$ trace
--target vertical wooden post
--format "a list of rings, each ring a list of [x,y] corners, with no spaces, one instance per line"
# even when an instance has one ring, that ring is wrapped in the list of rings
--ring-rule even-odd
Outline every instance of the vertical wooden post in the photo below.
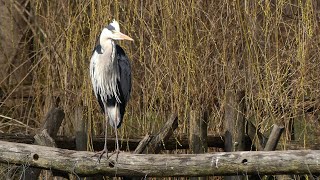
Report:
[[[233,135],[235,123],[235,119],[236,117],[234,113],[234,105],[235,99],[234,95],[232,91],[228,90],[226,93],[226,97],[225,114],[224,128],[225,134],[225,146],[224,150],[227,152],[229,152],[233,151],[233,147],[234,141],[232,137]]]
[[[294,118],[290,118],[288,125],[287,129],[286,127],[287,133],[287,139],[289,139],[289,141],[294,141],[295,139],[295,135],[294,122]]]
[[[226,95],[225,117],[224,127],[225,129],[225,151],[228,152],[237,151],[241,151],[245,149],[245,126],[244,111],[245,107],[244,98],[244,91],[239,91],[241,92],[236,93],[232,90],[227,90]]]
[[[208,117],[208,113],[206,112],[201,116],[199,111],[193,110],[190,113],[190,134],[189,141],[190,149],[193,154],[199,154],[206,153],[208,148],[207,139],[207,131]],[[204,180],[207,178],[205,177],[192,177],[189,179],[194,180]]]
[[[243,90],[237,93],[233,90],[227,90],[226,93],[225,117],[224,127],[225,131],[225,152],[240,151],[245,150],[245,129],[244,108],[245,110],[244,98],[245,94]],[[226,176],[225,179],[236,179],[236,176]]]
[[[82,151],[86,151],[87,149],[87,137],[86,124],[84,119],[83,118],[83,109],[81,106],[77,106],[75,110],[75,117],[74,115],[75,121],[75,136],[76,146],[76,150]]]
[[[83,118],[83,109],[81,106],[77,106],[75,109],[74,113],[75,131],[75,136],[76,150],[79,151],[86,151],[87,149],[87,144],[86,127],[85,122]],[[81,180],[82,180],[86,179],[83,177],[78,178]],[[92,179],[91,177],[87,179]]]
[[[189,141],[190,149],[193,154],[198,154],[207,152],[208,145],[207,142],[207,125],[208,121],[207,117],[204,116],[206,115],[201,116],[199,111],[193,110],[190,113],[190,134]]]
[[[245,91],[241,91],[236,94],[238,107],[237,111],[236,124],[235,128],[236,132],[236,135],[235,139],[238,144],[237,148],[235,149],[238,151],[244,151],[245,149],[245,130],[246,132],[245,125],[245,115],[244,117],[245,111]]]

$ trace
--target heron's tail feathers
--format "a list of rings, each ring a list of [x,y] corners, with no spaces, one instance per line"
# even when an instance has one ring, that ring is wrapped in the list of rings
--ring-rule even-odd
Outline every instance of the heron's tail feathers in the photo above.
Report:
[[[111,126],[115,128],[119,128],[121,126],[122,120],[122,116],[120,112],[120,107],[116,105],[117,106],[109,106],[106,108],[108,117],[109,118],[109,122]]]

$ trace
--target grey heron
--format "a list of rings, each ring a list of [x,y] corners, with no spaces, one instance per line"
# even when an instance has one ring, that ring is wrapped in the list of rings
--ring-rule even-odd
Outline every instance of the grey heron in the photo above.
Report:
[[[104,27],[99,37],[97,46],[95,47],[90,64],[90,74],[93,87],[94,93],[104,114],[106,122],[105,131],[105,140],[104,149],[100,152],[99,161],[105,152],[108,158],[107,139],[107,128],[108,122],[115,129],[116,141],[116,150],[117,154],[120,153],[118,139],[117,130],[121,125],[124,115],[127,103],[130,97],[131,87],[131,68],[129,60],[124,51],[120,46],[115,43],[115,40],[126,40],[133,41],[133,39],[126,35],[120,32],[119,23],[114,19],[108,26]]]

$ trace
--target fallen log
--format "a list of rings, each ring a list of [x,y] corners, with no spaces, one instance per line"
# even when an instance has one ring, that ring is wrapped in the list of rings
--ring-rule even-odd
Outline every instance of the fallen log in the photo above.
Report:
[[[187,134],[184,134],[177,137],[170,137],[161,149],[169,150],[184,149],[189,149],[189,138]],[[0,140],[3,141],[32,144],[34,141],[33,135],[15,134],[4,133],[0,133]],[[54,140],[58,147],[64,149],[68,149],[72,150],[76,149],[76,137],[60,136],[56,136]],[[124,138],[119,138],[119,141],[121,150],[129,150],[134,151],[143,137],[136,137],[128,139]],[[223,136],[219,134],[208,134],[208,147],[212,147],[223,148],[224,146]],[[102,150],[104,145],[104,136],[97,136],[92,139],[94,150],[97,151]],[[115,137],[108,137],[107,141],[108,145],[108,149],[114,150],[115,141]]]
[[[176,138],[170,137],[167,142],[165,145],[165,150],[188,149],[189,147],[189,141],[188,137],[185,133],[184,135],[180,135]],[[33,135],[17,134],[4,133],[0,133],[0,141],[5,141],[21,143],[32,144],[34,141]],[[309,143],[304,146],[302,142],[296,141],[292,141],[288,144],[285,144],[285,149],[290,150],[300,150],[304,149],[315,150],[320,150],[320,143],[316,142]],[[68,149],[73,150],[76,148],[75,137],[62,136],[58,136],[54,138],[54,139],[58,147],[64,149]],[[123,143],[121,149],[122,150],[130,150],[134,151],[143,137],[137,137],[133,139],[125,139],[119,138],[119,143]],[[212,147],[223,148],[224,146],[224,140],[223,136],[218,134],[216,135],[212,134],[208,134],[208,147]],[[104,136],[93,137],[92,143],[93,141],[95,151],[102,150],[104,143]],[[113,137],[108,137],[108,149],[110,143],[110,150],[114,150],[115,138]],[[277,149],[278,150],[283,149],[283,145],[280,144]],[[246,137],[246,141],[250,141],[249,137]]]
[[[295,151],[258,151],[222,152],[210,154],[152,154],[140,154],[120,153],[116,163],[114,155],[110,159],[102,158],[100,164],[94,156],[95,152],[78,151],[68,150],[50,147],[15,143],[0,141],[0,162],[7,164],[25,165],[47,169],[51,169],[71,173],[80,176],[90,176],[100,174],[111,176],[135,176],[154,177],[189,176],[209,176],[222,175],[257,174],[261,175],[270,174],[320,174],[320,165],[319,163],[320,151],[303,150]]]

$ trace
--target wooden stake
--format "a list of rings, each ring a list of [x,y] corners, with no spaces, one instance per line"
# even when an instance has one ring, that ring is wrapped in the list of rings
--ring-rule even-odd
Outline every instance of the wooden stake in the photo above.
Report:
[[[225,130],[225,151],[228,152],[237,151],[241,151],[245,150],[245,129],[244,108],[245,106],[244,101],[244,91],[241,91],[237,93],[232,90],[227,90],[226,93],[225,117],[225,122],[224,126]],[[230,180],[234,179],[238,179],[237,177],[229,176],[224,178]]]
[[[190,113],[190,140],[189,145],[190,143],[190,149],[193,154],[199,154],[206,153],[208,148],[207,139],[207,129],[208,119],[208,115],[207,113],[203,113],[205,114],[201,116],[199,111],[193,110]],[[191,177],[190,180],[204,180],[207,178],[205,177]]]
[[[273,128],[267,142],[265,146],[264,151],[272,151],[276,150],[277,145],[280,139],[282,133],[284,129],[284,127],[283,126],[279,126],[275,124],[274,123]]]

